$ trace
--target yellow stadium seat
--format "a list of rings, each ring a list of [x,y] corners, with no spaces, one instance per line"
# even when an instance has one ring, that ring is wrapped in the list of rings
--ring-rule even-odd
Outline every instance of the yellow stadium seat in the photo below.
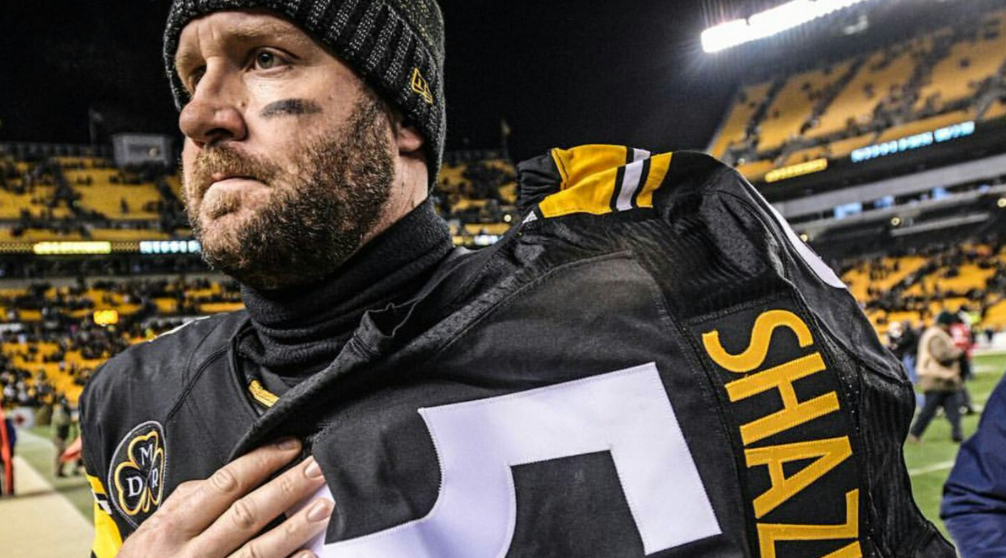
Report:
[[[770,160],[762,160],[738,165],[735,167],[744,177],[753,182],[761,180],[767,173],[775,168],[775,164]]]
[[[826,150],[830,159],[840,159],[850,155],[854,150],[871,145],[874,141],[874,134],[866,134],[829,143]]]
[[[905,85],[914,72],[916,63],[913,57],[913,51],[918,48],[917,41],[891,47],[893,51],[900,51],[900,54],[890,54],[885,50],[881,50],[868,57],[853,78],[836,97],[818,119],[817,125],[806,131],[805,136],[812,138],[819,138],[847,130],[849,121],[867,125],[872,119],[875,109],[889,94],[892,90]]]
[[[816,146],[796,151],[790,154],[779,163],[779,167],[782,167],[799,164],[827,156],[828,152],[826,146]]]
[[[822,69],[798,74],[789,78],[786,83],[774,98],[767,111],[765,120],[759,125],[758,151],[763,152],[780,148],[789,141],[798,137],[801,128],[811,115],[815,102],[811,97],[820,94],[831,85],[847,73],[852,65],[852,61],[844,61],[831,68],[830,73]]]
[[[755,85],[745,87],[735,101],[709,151],[714,157],[722,158],[730,144],[745,140],[748,124],[758,107],[764,100],[771,88],[773,82],[769,81]]]
[[[948,56],[939,62],[933,69],[929,83],[920,89],[919,98],[915,106],[916,110],[922,110],[931,99],[935,100],[935,108],[975,95],[978,84],[983,80],[997,75],[1000,68],[1006,60],[1006,34],[1003,30],[1004,17],[1001,13],[986,20],[992,29],[996,30],[997,36],[986,38],[982,31],[973,39],[963,39],[953,45]]]
[[[991,121],[997,119],[1001,119],[1006,116],[1006,99],[1000,99],[991,105],[981,117],[982,121]]]
[[[886,130],[878,136],[874,143],[882,143],[936,130],[941,128],[971,120],[974,118],[973,112],[966,110],[960,110],[946,114],[928,118],[893,127]]]
[[[163,201],[154,183],[146,183],[137,185],[127,184],[118,184],[111,182],[111,178],[121,172],[115,169],[89,169],[65,171],[66,178],[81,196],[79,203],[83,208],[99,212],[109,219],[120,220],[153,220],[159,217],[157,210],[148,210],[147,205]],[[78,185],[78,179],[85,180],[91,179],[91,185]]]

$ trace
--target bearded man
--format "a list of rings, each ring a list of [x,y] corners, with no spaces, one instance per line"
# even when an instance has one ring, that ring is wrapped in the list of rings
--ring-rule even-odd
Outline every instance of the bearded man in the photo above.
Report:
[[[591,557],[953,556],[949,545],[913,505],[900,449],[911,414],[911,388],[841,283],[736,172],[699,153],[656,154],[619,145],[558,149],[520,166],[522,220],[495,246],[475,253],[453,250],[447,226],[426,200],[440,163],[444,134],[442,17],[433,0],[175,0],[167,26],[164,58],[180,109],[186,206],[208,264],[240,280],[247,310],[203,319],[122,353],[94,375],[82,398],[85,461],[96,500],[94,556],[201,556],[412,558]]]

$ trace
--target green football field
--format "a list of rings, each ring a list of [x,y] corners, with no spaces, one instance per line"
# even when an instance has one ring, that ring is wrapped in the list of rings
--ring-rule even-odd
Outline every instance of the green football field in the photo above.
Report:
[[[905,444],[905,457],[911,478],[915,497],[923,513],[945,532],[942,522],[939,518],[939,507],[943,484],[950,472],[959,446],[951,442],[949,425],[945,418],[937,417],[931,424],[919,444]],[[87,484],[83,477],[54,478],[52,474],[52,445],[48,442],[49,429],[44,427],[33,430],[36,436],[25,437],[19,445],[19,453],[53,484],[55,489],[69,499],[89,519],[92,512],[92,502]],[[1006,354],[975,357],[976,376],[968,385],[977,406],[981,408],[1002,376],[1006,365]],[[978,415],[964,417],[965,436],[969,437],[977,429]]]

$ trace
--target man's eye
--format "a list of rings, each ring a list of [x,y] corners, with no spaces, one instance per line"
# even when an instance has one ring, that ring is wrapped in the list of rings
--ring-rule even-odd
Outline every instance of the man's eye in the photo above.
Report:
[[[259,51],[255,57],[255,64],[258,69],[267,70],[278,66],[282,64],[282,60],[272,52],[266,51]]]

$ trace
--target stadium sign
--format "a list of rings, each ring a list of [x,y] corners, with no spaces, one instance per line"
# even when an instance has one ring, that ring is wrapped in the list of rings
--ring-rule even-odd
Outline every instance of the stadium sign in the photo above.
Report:
[[[851,155],[852,162],[857,163],[931,146],[932,145],[972,135],[975,131],[976,126],[974,121],[969,121],[918,134],[899,139],[872,145],[854,150]]]
[[[198,254],[202,248],[197,240],[173,240],[171,241],[140,241],[139,250],[141,254]]]
[[[765,179],[766,183],[772,183],[793,178],[823,171],[828,168],[828,159],[824,158],[820,158],[814,160],[773,170],[766,174]]]
[[[112,246],[111,242],[104,241],[84,242],[61,241],[57,242],[41,242],[35,243],[32,247],[32,252],[37,255],[106,255],[112,253]]]
[[[172,161],[172,140],[170,136],[165,135],[128,133],[113,135],[113,142],[115,164],[120,168],[135,165],[154,164],[168,166]]]

